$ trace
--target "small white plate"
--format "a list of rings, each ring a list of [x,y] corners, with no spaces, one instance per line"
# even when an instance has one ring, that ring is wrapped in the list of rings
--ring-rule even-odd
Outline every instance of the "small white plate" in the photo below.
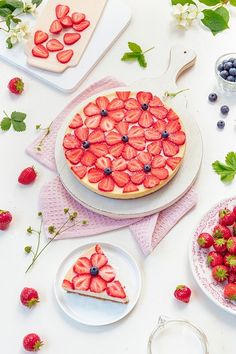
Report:
[[[218,222],[218,214],[220,209],[227,208],[233,208],[236,204],[236,196],[231,198],[227,199],[220,202],[211,209],[201,220],[197,227],[192,239],[190,240],[189,255],[190,262],[192,271],[195,278],[198,284],[202,290],[210,300],[214,302],[215,304],[231,314],[236,315],[236,302],[229,301],[225,299],[223,293],[224,285],[217,283],[212,277],[211,273],[211,269],[208,267],[206,258],[209,251],[208,249],[203,249],[198,246],[197,239],[198,235],[204,232],[211,233],[214,227]]]
[[[138,301],[141,291],[141,274],[138,265],[132,256],[122,249],[114,245],[106,243],[100,243],[100,244],[111,263],[114,268],[118,270],[118,277],[125,285],[129,299],[129,304],[121,304],[109,301],[104,301],[74,294],[70,294],[62,289],[61,285],[66,273],[71,266],[82,253],[94,245],[94,241],[93,243],[87,243],[77,248],[68,255],[61,263],[57,272],[54,286],[55,294],[58,303],[62,310],[70,317],[76,321],[83,324],[93,326],[101,326],[111,324],[120,320],[130,313]]]

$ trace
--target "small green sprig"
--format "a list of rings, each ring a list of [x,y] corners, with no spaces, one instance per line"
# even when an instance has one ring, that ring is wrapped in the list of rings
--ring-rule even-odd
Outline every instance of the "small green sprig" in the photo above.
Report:
[[[176,97],[176,96],[184,92],[190,90],[188,89],[182,89],[182,90],[175,92],[170,92],[166,91],[164,94],[164,98],[163,96],[164,100],[171,98],[169,99],[172,99]]]
[[[7,131],[12,127],[15,131],[20,132],[21,132],[26,130],[26,125],[24,121],[25,120],[27,116],[26,113],[19,112],[13,111],[10,116],[4,111],[4,118],[1,120],[0,125],[0,126],[3,131]]]
[[[61,226],[57,228],[53,225],[48,226],[48,231],[50,235],[52,235],[51,239],[43,246],[41,248],[41,240],[43,220],[43,216],[42,212],[38,212],[38,216],[40,219],[40,225],[38,230],[35,229],[30,226],[27,228],[27,232],[30,236],[31,235],[33,234],[37,236],[37,242],[35,250],[32,249],[34,248],[30,245],[25,246],[23,251],[27,254],[32,254],[32,260],[30,264],[26,270],[26,273],[30,270],[40,256],[44,251],[51,243],[54,239],[63,233],[79,224],[82,225],[87,225],[88,221],[87,220],[77,221],[78,215],[79,214],[75,211],[70,212],[69,208],[65,208],[64,213],[67,217],[67,219],[63,222]]]
[[[123,61],[138,61],[139,65],[144,68],[148,67],[147,66],[146,57],[145,59],[145,54],[155,48],[153,47],[152,47],[147,50],[143,51],[141,47],[137,44],[133,42],[128,42],[128,46],[131,51],[132,52],[125,52],[121,59]]]
[[[40,124],[36,125],[36,127],[35,127],[37,131],[45,132],[43,136],[36,146],[37,147],[35,147],[38,152],[41,152],[43,149],[44,143],[46,139],[51,132],[51,128],[53,123],[52,121],[49,126],[45,128],[42,128]]]
[[[223,163],[217,160],[212,165],[213,169],[220,177],[222,182],[231,182],[234,178],[236,174],[236,153],[234,152],[230,152],[226,155],[225,159],[225,163]]]

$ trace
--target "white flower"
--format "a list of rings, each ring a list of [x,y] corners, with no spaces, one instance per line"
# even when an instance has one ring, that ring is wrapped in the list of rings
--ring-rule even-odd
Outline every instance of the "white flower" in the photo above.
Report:
[[[36,15],[37,5],[32,3],[32,0],[25,0],[24,3],[24,12],[32,14],[32,15]]]
[[[192,4],[183,4],[185,5],[179,4],[177,4],[173,6],[173,15],[175,18],[177,22],[177,23],[180,27],[187,28],[191,26],[193,21],[197,20],[198,19],[202,19],[203,17],[203,15],[201,11],[196,5]]]
[[[30,33],[30,28],[27,22],[20,21],[15,27],[11,29],[9,33],[9,37],[8,37],[13,45],[17,43],[17,42],[21,42],[23,39],[27,39]]]

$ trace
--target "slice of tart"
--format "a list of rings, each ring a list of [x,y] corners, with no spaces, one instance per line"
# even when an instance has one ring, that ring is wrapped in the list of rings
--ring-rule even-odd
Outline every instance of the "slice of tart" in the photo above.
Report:
[[[111,266],[107,257],[104,253],[100,245],[96,244],[81,255],[68,271],[62,284],[63,289],[70,293],[75,293],[80,295],[92,297],[104,300],[108,300],[125,304],[129,301],[124,287],[119,280],[113,267]]]

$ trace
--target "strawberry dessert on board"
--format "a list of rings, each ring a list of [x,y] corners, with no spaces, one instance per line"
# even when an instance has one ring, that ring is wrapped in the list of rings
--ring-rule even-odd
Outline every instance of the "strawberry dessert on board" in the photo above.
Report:
[[[68,271],[62,284],[63,289],[70,293],[75,293],[80,295],[87,296],[103,300],[108,300],[125,304],[129,302],[125,289],[119,280],[113,267],[111,266],[107,257],[104,253],[100,245],[96,244],[81,255]]]
[[[121,199],[132,199],[144,196],[154,192],[165,186],[177,173],[181,165],[185,153],[186,137],[183,125],[179,117],[173,110],[168,108],[158,97],[149,92],[141,92],[117,91],[96,98],[82,107],[72,119],[66,131],[63,142],[63,146],[66,160],[74,176],[84,185],[91,190],[106,197]]]

